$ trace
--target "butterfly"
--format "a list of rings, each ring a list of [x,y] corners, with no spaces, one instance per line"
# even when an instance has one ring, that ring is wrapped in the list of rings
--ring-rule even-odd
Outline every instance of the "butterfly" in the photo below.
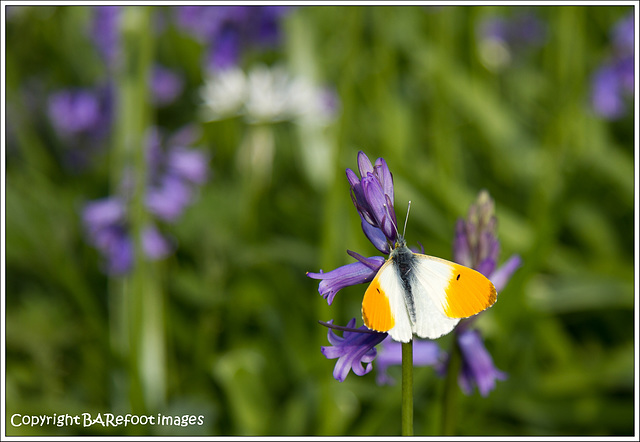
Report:
[[[434,339],[451,332],[461,319],[475,315],[493,305],[497,299],[497,292],[491,281],[479,272],[465,266],[432,256],[415,253],[407,247],[404,235],[399,235],[388,260],[381,267],[365,292],[362,304],[362,315],[364,323],[369,329],[381,332],[386,332],[396,341],[409,342],[415,334],[422,338]]]

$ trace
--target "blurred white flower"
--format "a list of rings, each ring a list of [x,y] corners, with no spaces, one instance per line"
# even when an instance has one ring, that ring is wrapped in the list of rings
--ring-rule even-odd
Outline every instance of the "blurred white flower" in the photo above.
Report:
[[[202,115],[205,121],[210,121],[222,119],[237,115],[241,113],[247,96],[247,82],[244,72],[238,68],[229,68],[212,74],[201,89],[200,94],[203,100]]]
[[[250,71],[248,75],[248,94],[246,100],[245,107],[246,115],[249,121],[254,122],[265,122],[286,120],[295,117],[292,104],[294,88],[293,87],[294,82],[288,74],[283,68],[278,66],[270,69],[263,65],[259,65]]]
[[[246,75],[237,68],[229,69],[211,76],[201,90],[203,102],[203,117],[208,121],[239,115],[243,115],[248,123],[270,123],[282,121],[302,121],[319,125],[326,125],[332,121],[336,110],[337,97],[334,93],[316,86],[305,77],[293,77],[281,66],[268,67],[264,65],[257,65]]]

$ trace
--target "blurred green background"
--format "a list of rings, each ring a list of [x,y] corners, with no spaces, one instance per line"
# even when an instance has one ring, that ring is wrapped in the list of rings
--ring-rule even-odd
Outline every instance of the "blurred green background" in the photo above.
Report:
[[[634,434],[634,128],[632,96],[626,99],[626,113],[613,121],[594,113],[590,99],[594,71],[613,56],[611,29],[634,9],[628,6],[570,7],[295,7],[280,18],[280,43],[267,49],[247,47],[238,62],[246,72],[259,63],[280,66],[334,89],[338,104],[331,122],[320,127],[289,121],[254,126],[241,117],[202,121],[199,91],[208,77],[202,63],[206,46],[176,25],[174,8],[156,7],[132,13],[148,17],[124,37],[125,60],[157,61],[181,74],[185,86],[175,103],[155,108],[136,83],[126,85],[130,71],[110,73],[88,36],[93,8],[39,6],[6,9],[6,356],[6,430],[8,435],[391,435],[400,433],[400,375],[392,369],[396,385],[378,386],[373,372],[361,377],[351,373],[343,384],[331,377],[335,362],[321,355],[327,332],[318,319],[344,325],[354,316],[361,326],[360,307],[364,286],[344,288],[330,307],[319,295],[317,281],[305,277],[307,271],[329,270],[352,261],[346,248],[370,257],[379,254],[362,233],[343,170],[356,167],[356,153],[362,149],[372,161],[384,156],[394,176],[398,219],[412,200],[407,240],[422,243],[429,254],[451,259],[455,220],[463,216],[482,188],[495,199],[502,262],[516,252],[524,262],[501,294],[498,303],[477,321],[496,366],[510,376],[488,396],[458,394],[458,435],[630,435]],[[196,146],[210,155],[209,178],[179,220],[162,226],[178,247],[164,260],[138,262],[128,276],[110,276],[101,271],[101,254],[87,242],[81,218],[83,204],[114,193],[120,133],[108,134],[103,150],[94,153],[86,141],[74,147],[55,134],[46,112],[47,96],[62,88],[90,86],[111,75],[120,94],[142,98],[116,110],[116,129],[135,112],[146,112],[143,122],[171,132],[191,122],[201,130]],[[9,420],[13,414],[85,413],[203,415],[205,424],[185,427],[12,427]],[[429,367],[415,368],[415,435],[438,435],[443,380]],[[537,41],[490,40],[480,32],[486,20],[498,17],[508,23],[533,14],[540,27]],[[261,126],[274,138],[269,161],[250,162],[239,148]],[[65,159],[78,148],[91,158],[87,166],[75,167]]]

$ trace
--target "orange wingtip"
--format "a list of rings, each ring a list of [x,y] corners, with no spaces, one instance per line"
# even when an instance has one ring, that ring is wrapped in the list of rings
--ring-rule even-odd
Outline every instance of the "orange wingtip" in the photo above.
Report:
[[[451,318],[463,318],[472,316],[484,310],[494,304],[497,298],[497,292],[490,280],[480,273],[469,268],[459,265],[455,265],[454,272],[452,277],[446,290],[446,302],[444,306],[445,314]]]
[[[366,326],[371,329],[377,331],[385,332],[393,328],[395,323],[387,295],[382,289],[377,279],[374,279],[365,293],[362,305],[362,312],[363,320]]]

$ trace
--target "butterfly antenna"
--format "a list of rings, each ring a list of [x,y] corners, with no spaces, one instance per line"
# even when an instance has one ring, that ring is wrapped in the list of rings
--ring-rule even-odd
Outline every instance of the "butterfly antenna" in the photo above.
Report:
[[[409,213],[411,205],[411,201],[409,201],[408,204],[407,212],[404,225],[403,237],[404,237],[406,233],[406,229]]]

